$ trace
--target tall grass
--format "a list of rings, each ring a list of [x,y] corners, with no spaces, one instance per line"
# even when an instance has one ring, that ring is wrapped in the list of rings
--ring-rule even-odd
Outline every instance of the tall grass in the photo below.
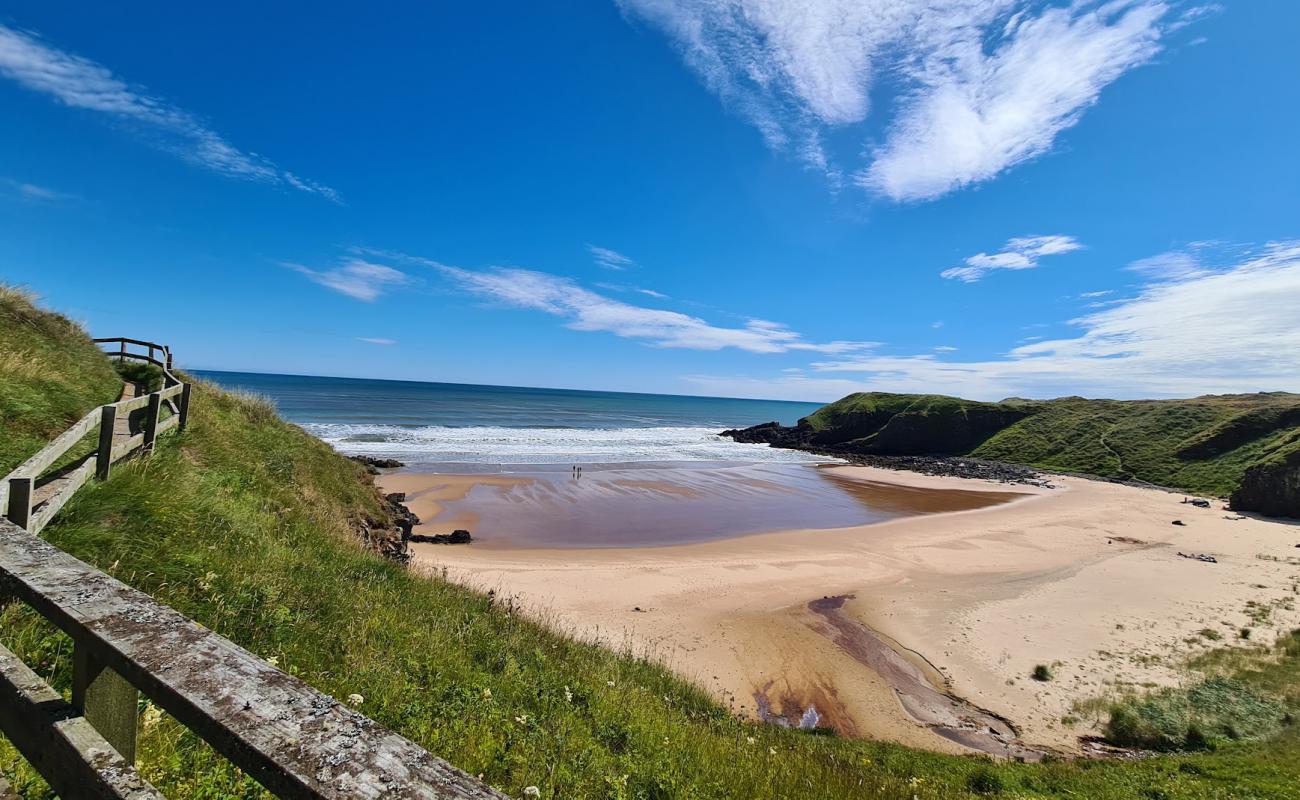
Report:
[[[880,742],[844,740],[741,721],[698,688],[638,653],[619,653],[573,640],[519,615],[510,601],[444,581],[438,574],[417,575],[359,548],[352,529],[359,519],[383,519],[385,509],[361,468],[273,414],[267,404],[198,383],[193,395],[189,430],[162,438],[154,456],[124,463],[107,482],[88,484],[45,531],[51,542],[165,602],[340,700],[361,694],[360,710],[460,767],[517,796],[533,785],[547,798],[938,798],[1002,795],[1010,797],[1287,797],[1300,783],[1300,744],[1291,728],[1266,742],[1230,745],[1213,752],[1118,762],[1064,761],[1033,765],[940,755]],[[141,703],[140,769],[170,798],[257,798],[262,789],[149,703]],[[71,642],[19,604],[0,610],[0,639],[53,685],[68,692]],[[0,769],[25,797],[49,797],[49,792],[16,752],[0,742]],[[37,431],[55,403],[33,385],[0,384],[0,404],[18,393],[46,401],[13,423]],[[79,353],[63,359],[98,381],[92,348],[81,335],[66,334],[57,345]],[[106,385],[80,395],[85,410],[113,387]],[[10,330],[0,342],[22,340]]]

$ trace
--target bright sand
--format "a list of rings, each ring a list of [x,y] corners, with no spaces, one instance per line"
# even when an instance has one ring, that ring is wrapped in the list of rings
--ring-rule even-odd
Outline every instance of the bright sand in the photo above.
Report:
[[[455,581],[517,597],[531,612],[581,637],[649,654],[708,689],[741,714],[758,715],[759,700],[795,721],[810,704],[839,731],[951,752],[971,752],[951,736],[943,737],[945,717],[970,718],[971,708],[952,705],[943,691],[1010,721],[1028,744],[1076,753],[1079,736],[1096,733],[1093,718],[1066,725],[1073,703],[1137,686],[1170,685],[1186,679],[1181,666],[1188,654],[1233,640],[1241,627],[1253,625],[1251,642],[1264,642],[1300,624],[1294,605],[1300,526],[1292,522],[1238,519],[1216,502],[1207,510],[1182,503],[1182,495],[1073,478],[1052,478],[1053,490],[858,467],[833,467],[837,479],[911,488],[1024,493],[1018,500],[982,508],[909,516],[854,527],[762,533],[681,545],[640,548],[556,548],[412,545],[418,567],[443,570]],[[438,512],[486,485],[504,493],[530,479],[498,475],[459,476],[394,473],[379,479],[385,490],[419,494],[409,504],[431,533],[453,526],[477,529],[473,511]],[[1247,601],[1274,608],[1267,622],[1250,621]],[[1037,663],[1051,666],[1052,681],[1036,682],[1028,677]],[[1213,554],[1218,564],[1183,558],[1177,552]],[[1197,635],[1205,628],[1222,634],[1221,643]]]

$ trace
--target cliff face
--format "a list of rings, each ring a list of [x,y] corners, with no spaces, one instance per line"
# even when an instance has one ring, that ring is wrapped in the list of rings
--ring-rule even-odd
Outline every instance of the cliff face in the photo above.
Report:
[[[1300,518],[1300,436],[1297,436],[1290,451],[1248,468],[1243,475],[1241,485],[1230,495],[1230,503],[1233,510],[1255,511],[1272,516],[1284,516]]]

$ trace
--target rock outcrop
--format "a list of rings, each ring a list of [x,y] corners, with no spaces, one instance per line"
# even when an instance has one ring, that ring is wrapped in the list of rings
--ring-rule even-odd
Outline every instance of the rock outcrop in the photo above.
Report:
[[[1300,445],[1287,453],[1251,466],[1244,473],[1240,485],[1230,496],[1230,507],[1236,511],[1253,511],[1272,516],[1284,516],[1300,518]]]
[[[468,544],[472,542],[472,537],[468,530],[458,529],[449,534],[434,534],[430,535],[422,534],[413,534],[409,536],[409,541],[420,543],[447,544]]]
[[[379,458],[362,455],[354,455],[348,457],[352,460],[363,465],[370,474],[377,475],[381,469],[390,469],[404,466],[403,462],[393,459]]]

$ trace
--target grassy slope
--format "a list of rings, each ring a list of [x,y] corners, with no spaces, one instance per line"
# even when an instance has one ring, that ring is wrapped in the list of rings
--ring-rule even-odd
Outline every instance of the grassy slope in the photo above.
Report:
[[[362,711],[517,796],[526,785],[539,785],[545,798],[861,797],[965,797],[969,786],[1032,797],[1284,797],[1300,783],[1300,742],[1291,730],[1266,743],[1134,762],[1017,765],[935,755],[886,744],[844,740],[740,722],[694,687],[647,661],[571,641],[521,618],[505,603],[434,577],[419,577],[357,548],[348,526],[350,517],[383,513],[356,466],[275,416],[265,404],[199,385],[187,434],[164,437],[154,457],[123,465],[107,483],[87,485],[45,532],[51,541],[179,609],[335,696],[363,695]],[[62,362],[103,383],[72,402],[41,391],[50,379],[29,372],[6,371],[0,384],[0,404],[27,396],[29,411],[5,419],[5,431],[33,439],[58,409],[71,419],[114,392],[91,347],[80,333],[52,324],[4,331],[0,364],[13,347],[67,349]],[[142,705],[141,767],[170,798],[258,797],[260,789],[147,703]],[[71,644],[28,611],[13,605],[0,612],[0,638],[57,687],[68,690]],[[7,745],[0,745],[0,769],[29,797],[45,796],[41,783]],[[3,296],[6,322],[15,308],[30,315],[20,300]],[[1293,678],[1300,673],[1299,660],[1286,662]]]
[[[814,430],[822,433],[874,413],[927,416],[936,420],[988,415],[996,409],[1027,411],[1027,417],[1003,426],[968,453],[973,456],[1043,468],[1098,475],[1102,477],[1139,480],[1188,491],[1225,495],[1236,487],[1245,468],[1263,459],[1279,459],[1300,449],[1300,396],[1283,393],[1213,396],[1185,400],[1122,401],[1069,398],[1047,401],[1017,401],[1000,404],[980,403],[942,396],[871,393],[852,395],[827,406],[806,418]]]

